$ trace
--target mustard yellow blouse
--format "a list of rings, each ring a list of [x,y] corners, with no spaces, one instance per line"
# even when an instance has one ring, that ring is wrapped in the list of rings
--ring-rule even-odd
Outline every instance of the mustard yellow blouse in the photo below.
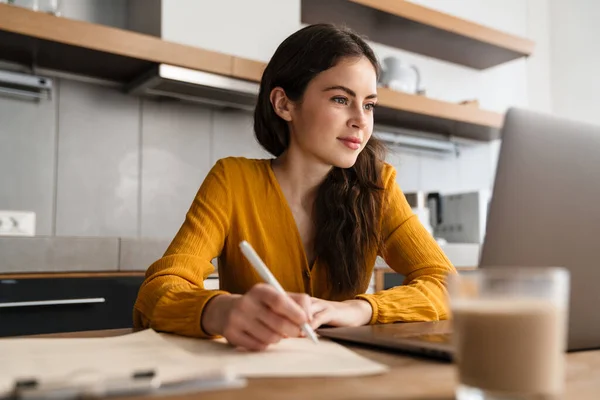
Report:
[[[213,296],[226,293],[244,293],[262,280],[240,252],[238,245],[243,240],[248,240],[286,291],[303,292],[318,298],[333,300],[328,292],[325,267],[317,262],[309,269],[302,242],[294,218],[272,170],[270,160],[256,160],[241,158],[226,158],[218,161],[204,180],[186,216],[185,221],[162,258],[153,263],[147,271],[134,308],[134,326],[196,337],[208,337],[201,327],[201,317],[204,307]],[[384,250],[382,256],[393,269],[406,277],[403,285],[374,294],[361,294],[355,297],[369,302],[373,310],[371,323],[389,323],[399,321],[426,321],[448,319],[448,309],[443,282],[446,274],[457,272],[430,234],[426,231],[412,211],[395,180],[396,172],[391,165],[385,163],[382,176],[385,190],[381,229],[384,240]],[[219,278],[221,290],[205,290],[202,283],[214,270],[211,259],[219,258]],[[377,253],[372,251],[361,278],[362,293],[368,288]]]

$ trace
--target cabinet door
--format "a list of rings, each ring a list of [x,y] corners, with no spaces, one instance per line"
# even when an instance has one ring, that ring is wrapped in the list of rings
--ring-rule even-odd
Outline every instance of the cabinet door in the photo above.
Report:
[[[143,276],[123,277],[64,278],[52,278],[10,279],[0,280],[0,336],[10,336],[120,328],[131,328],[133,307],[140,286],[143,281]]]

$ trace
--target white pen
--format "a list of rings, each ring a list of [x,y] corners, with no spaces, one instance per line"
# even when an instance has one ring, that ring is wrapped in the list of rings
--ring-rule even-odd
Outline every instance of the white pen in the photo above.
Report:
[[[250,263],[263,279],[267,283],[271,285],[280,293],[287,296],[287,294],[262,260],[250,244],[244,240],[239,245],[242,252]],[[315,333],[308,323],[304,323],[301,328],[309,338],[316,344],[318,344],[318,340]]]

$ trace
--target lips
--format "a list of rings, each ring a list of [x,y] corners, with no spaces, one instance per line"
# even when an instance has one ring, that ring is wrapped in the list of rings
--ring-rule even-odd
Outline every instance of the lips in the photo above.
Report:
[[[338,138],[345,146],[353,150],[357,150],[360,148],[362,141],[360,138],[356,137],[341,137],[343,138]]]

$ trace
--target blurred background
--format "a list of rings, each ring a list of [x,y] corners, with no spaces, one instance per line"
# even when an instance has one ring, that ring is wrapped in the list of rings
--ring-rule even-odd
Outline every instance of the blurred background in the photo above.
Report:
[[[504,112],[511,106],[521,107],[600,124],[600,82],[593,74],[600,69],[600,54],[595,38],[600,37],[600,3],[593,0],[219,0],[45,0],[16,1],[2,0],[0,4],[0,274],[55,273],[111,273],[139,271],[126,276],[142,279],[142,271],[160,257],[179,228],[201,182],[217,159],[229,156],[270,157],[254,140],[251,108],[262,69],[282,39],[303,26],[320,21],[346,25],[367,36],[385,70],[380,80],[380,107],[375,111],[376,134],[390,146],[388,161],[396,167],[398,183],[415,211],[458,268],[477,268],[501,138],[499,134]],[[372,290],[397,284],[393,279],[385,283],[386,264],[379,259],[380,276],[374,277]]]

